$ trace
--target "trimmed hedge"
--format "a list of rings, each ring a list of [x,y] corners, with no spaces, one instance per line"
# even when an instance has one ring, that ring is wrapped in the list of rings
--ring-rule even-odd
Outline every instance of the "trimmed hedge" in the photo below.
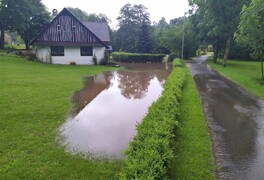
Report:
[[[114,52],[110,55],[112,55],[113,60],[122,62],[131,63],[145,63],[149,62],[154,63],[161,63],[163,59],[166,56],[163,54],[152,54],[134,53],[118,52]]]
[[[124,166],[120,174],[120,179],[166,179],[167,175],[168,164],[173,157],[173,148],[171,143],[174,136],[174,130],[178,123],[179,110],[180,100],[182,96],[182,88],[184,84],[185,78],[185,69],[182,67],[174,67],[173,71],[169,76],[164,86],[162,94],[157,101],[152,104],[149,108],[148,114],[144,117],[141,123],[137,125],[137,134],[134,138],[130,143],[128,148],[124,154],[127,155],[127,159],[125,159]],[[174,63],[179,64],[179,62],[174,61]]]

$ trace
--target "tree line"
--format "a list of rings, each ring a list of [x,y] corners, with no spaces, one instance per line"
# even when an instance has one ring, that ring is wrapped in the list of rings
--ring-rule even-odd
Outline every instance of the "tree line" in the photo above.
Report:
[[[181,41],[184,17],[172,19],[168,24],[163,17],[158,23],[151,23],[147,9],[144,5],[139,4],[137,5],[126,4],[120,9],[120,13],[117,18],[118,22],[118,29],[112,29],[109,26],[110,32],[111,43],[115,51],[120,51],[144,53],[165,53],[163,54],[173,53],[180,54]],[[5,31],[16,32],[23,40],[28,50],[30,41],[48,25],[52,18],[44,4],[39,0],[0,0],[0,49],[3,49],[5,41],[4,37]],[[75,8],[67,7],[80,21],[103,22],[110,22],[110,20],[105,14],[89,14],[79,8]],[[189,21],[186,25],[186,42],[185,51],[186,57],[193,55],[198,43],[194,43],[194,34],[190,29],[191,25]],[[188,46],[191,42],[192,46]]]
[[[223,57],[224,61],[223,65],[226,65],[228,57],[247,59],[251,57],[257,59],[263,59],[264,49],[264,33],[262,33],[264,25],[264,3],[260,0],[188,0],[192,8],[185,16],[172,19],[168,22],[163,18],[154,23],[150,21],[150,15],[144,5],[140,4],[131,5],[130,3],[126,4],[120,9],[119,16],[117,17],[118,23],[117,29],[110,29],[110,33],[111,43],[115,51],[119,51],[143,53],[162,53],[167,54],[172,53],[180,57],[183,49],[183,58],[188,58],[196,54],[197,49],[207,49],[211,44],[214,54],[214,61],[217,62],[217,57]],[[4,47],[4,31],[17,32],[23,39],[27,48],[29,48],[29,43],[52,19],[46,7],[42,4],[41,0],[0,0],[0,48]],[[105,14],[89,14],[77,8],[72,8],[68,8],[80,21],[109,22],[110,20]]]
[[[201,44],[210,44],[213,46],[214,56],[214,62],[217,62],[217,58],[222,55],[224,59],[223,66],[226,66],[228,57],[232,57],[232,55],[240,53],[238,58],[247,59],[250,57],[261,61],[262,80],[264,79],[263,70],[264,46],[264,35],[263,31],[264,25],[264,5],[263,0],[189,0],[189,2],[194,8],[192,19],[192,23],[194,27],[195,33]]]
[[[121,9],[118,18],[117,16],[118,24],[118,29],[111,32],[113,46],[116,51],[121,51],[143,53],[159,53],[168,54],[173,53],[180,57],[181,53],[183,32],[185,35],[184,57],[187,58],[191,56],[195,55],[196,51],[198,47],[198,40],[196,39],[191,26],[191,22],[183,17],[172,19],[167,24],[165,18],[161,18],[158,22],[151,23],[147,9],[144,5],[132,5],[129,3],[124,5]]]

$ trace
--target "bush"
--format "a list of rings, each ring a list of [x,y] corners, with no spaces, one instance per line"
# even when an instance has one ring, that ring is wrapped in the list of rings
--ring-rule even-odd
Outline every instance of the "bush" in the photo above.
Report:
[[[174,59],[178,57],[178,54],[172,53],[169,55],[168,62],[172,62]]]
[[[94,65],[98,65],[97,58],[95,54],[94,53],[92,60],[93,58]]]
[[[256,79],[258,84],[261,84],[259,85],[264,86],[264,78],[262,77],[260,77]]]
[[[185,72],[184,68],[180,67],[175,67],[173,71],[168,78],[164,86],[164,90],[160,98],[149,107],[148,113],[142,120],[141,124],[137,125],[137,134],[134,138],[132,142],[130,142],[129,146],[125,153],[128,156],[124,163],[125,166],[120,174],[120,179],[166,179],[167,171],[169,163],[173,157],[173,148],[171,143],[174,136],[174,130],[178,124],[179,108],[179,104],[182,94],[182,88],[184,84],[185,78]]]
[[[36,61],[37,59],[37,57],[35,53],[31,53],[30,55],[29,53],[28,59],[32,61]]]
[[[117,52],[113,52],[112,55],[112,59],[118,61],[129,63],[145,63],[149,62],[154,63],[161,63],[163,58],[166,56],[163,54],[151,54],[135,53]]]
[[[205,50],[202,50],[200,47],[196,52],[196,56],[199,56],[207,54],[203,51]]]
[[[173,61],[173,67],[183,67],[182,63],[178,60],[177,61]]]
[[[104,57],[100,62],[99,64],[102,65],[107,65],[107,64],[109,60],[109,54],[106,50],[104,53]]]

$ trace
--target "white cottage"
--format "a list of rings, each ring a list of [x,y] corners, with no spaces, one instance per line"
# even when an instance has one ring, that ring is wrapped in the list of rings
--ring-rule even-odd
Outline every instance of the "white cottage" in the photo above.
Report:
[[[96,57],[98,64],[103,59],[105,55],[105,51],[109,50],[109,44],[110,40],[108,27],[107,23],[87,22],[83,22],[79,21],[76,17],[65,8],[52,20],[52,21],[31,43],[34,47],[38,59],[43,62],[55,64],[69,64],[73,63],[80,64],[94,64],[93,57]]]

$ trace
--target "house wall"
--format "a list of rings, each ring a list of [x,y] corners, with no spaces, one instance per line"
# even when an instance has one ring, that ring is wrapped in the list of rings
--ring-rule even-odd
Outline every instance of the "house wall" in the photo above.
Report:
[[[81,56],[80,53],[80,47],[64,47],[64,56],[51,56],[50,47],[40,47],[36,52],[38,59],[43,62],[55,64],[70,64],[71,62],[75,62],[76,64],[83,65],[90,65],[94,64],[93,60],[93,56]],[[98,65],[100,62],[104,57],[104,55],[105,47],[93,47],[93,53],[97,58]]]

